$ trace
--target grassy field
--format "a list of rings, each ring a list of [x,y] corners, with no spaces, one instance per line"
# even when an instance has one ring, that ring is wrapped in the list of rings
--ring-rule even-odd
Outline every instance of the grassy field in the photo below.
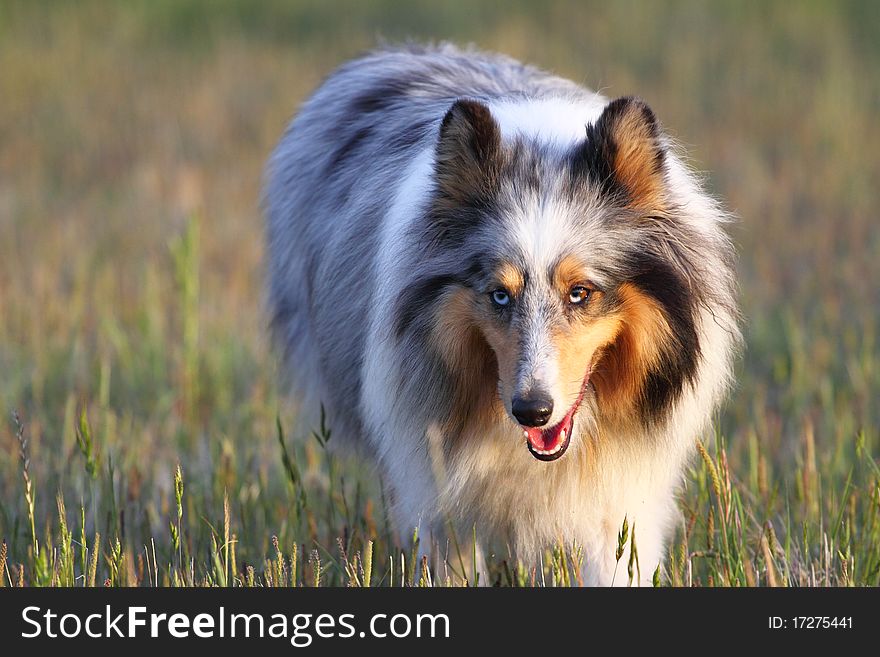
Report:
[[[686,586],[808,585],[878,585],[880,581],[880,335],[880,228],[876,215],[880,174],[880,4],[869,2],[390,2],[47,2],[0,1],[0,457],[0,585],[473,585],[468,572],[426,572],[412,559],[413,545],[392,539],[381,491],[370,469],[326,451],[326,436],[300,436],[280,388],[261,306],[262,226],[258,203],[262,164],[296,106],[334,66],[383,39],[453,39],[507,52],[617,96],[636,92],[646,98],[735,213],[746,349],[738,366],[738,385],[690,470],[681,498],[682,522],[658,582]],[[577,584],[572,552],[549,545],[542,572],[492,557],[489,577],[504,586]]]

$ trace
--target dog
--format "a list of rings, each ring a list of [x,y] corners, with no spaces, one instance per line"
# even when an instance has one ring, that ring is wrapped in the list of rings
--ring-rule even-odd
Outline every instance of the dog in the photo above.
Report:
[[[616,573],[618,534],[625,519],[636,536],[641,583],[649,583],[679,517],[675,497],[695,445],[732,382],[732,366],[739,340],[733,248],[724,228],[731,216],[707,194],[647,104],[635,96],[609,100],[574,83],[503,56],[442,45],[383,48],[341,66],[305,101],[268,160],[263,201],[267,220],[267,297],[272,326],[304,423],[315,409],[324,408],[336,441],[359,448],[373,458],[390,492],[393,519],[404,537],[419,528],[422,544],[440,545],[432,559],[448,559],[450,536],[480,534],[480,545],[497,544],[520,560],[537,560],[548,546],[565,545],[581,551],[583,582],[603,586],[628,580]]]

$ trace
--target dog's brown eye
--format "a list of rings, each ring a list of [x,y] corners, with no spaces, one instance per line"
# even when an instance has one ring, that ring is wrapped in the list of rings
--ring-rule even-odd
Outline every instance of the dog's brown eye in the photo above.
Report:
[[[584,286],[574,286],[570,292],[569,299],[572,304],[583,304],[588,300],[592,292],[593,291]]]
[[[506,306],[510,303],[510,298],[509,294],[506,290],[502,289],[497,289],[491,293],[491,297],[494,304],[498,306]]]

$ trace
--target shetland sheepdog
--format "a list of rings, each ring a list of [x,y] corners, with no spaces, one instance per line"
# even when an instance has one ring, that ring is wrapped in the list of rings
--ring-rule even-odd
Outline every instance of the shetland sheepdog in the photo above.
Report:
[[[625,518],[636,533],[641,579],[649,581],[679,518],[675,496],[696,443],[731,382],[732,362],[739,340],[732,246],[723,228],[730,216],[703,189],[647,104],[636,96],[609,100],[584,87],[499,55],[441,45],[382,49],[340,66],[302,106],[269,159],[263,200],[267,218],[268,302],[273,328],[305,425],[311,411],[323,407],[337,441],[371,455],[390,493],[393,516],[402,536],[420,530],[421,545],[434,545],[432,559],[449,559],[452,531],[460,542],[476,529],[481,551],[489,544],[521,560],[537,560],[548,546],[567,545],[581,551],[585,583],[607,585],[614,582],[618,533]]]

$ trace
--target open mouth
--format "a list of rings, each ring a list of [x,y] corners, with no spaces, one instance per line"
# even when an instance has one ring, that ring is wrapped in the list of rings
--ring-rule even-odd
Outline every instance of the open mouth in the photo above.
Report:
[[[555,426],[544,428],[531,428],[523,427],[523,435],[526,439],[526,444],[531,454],[540,461],[552,461],[561,457],[566,451],[570,443],[574,417],[582,401],[587,385],[589,377],[589,371],[585,378],[579,395],[575,402],[564,417]]]

